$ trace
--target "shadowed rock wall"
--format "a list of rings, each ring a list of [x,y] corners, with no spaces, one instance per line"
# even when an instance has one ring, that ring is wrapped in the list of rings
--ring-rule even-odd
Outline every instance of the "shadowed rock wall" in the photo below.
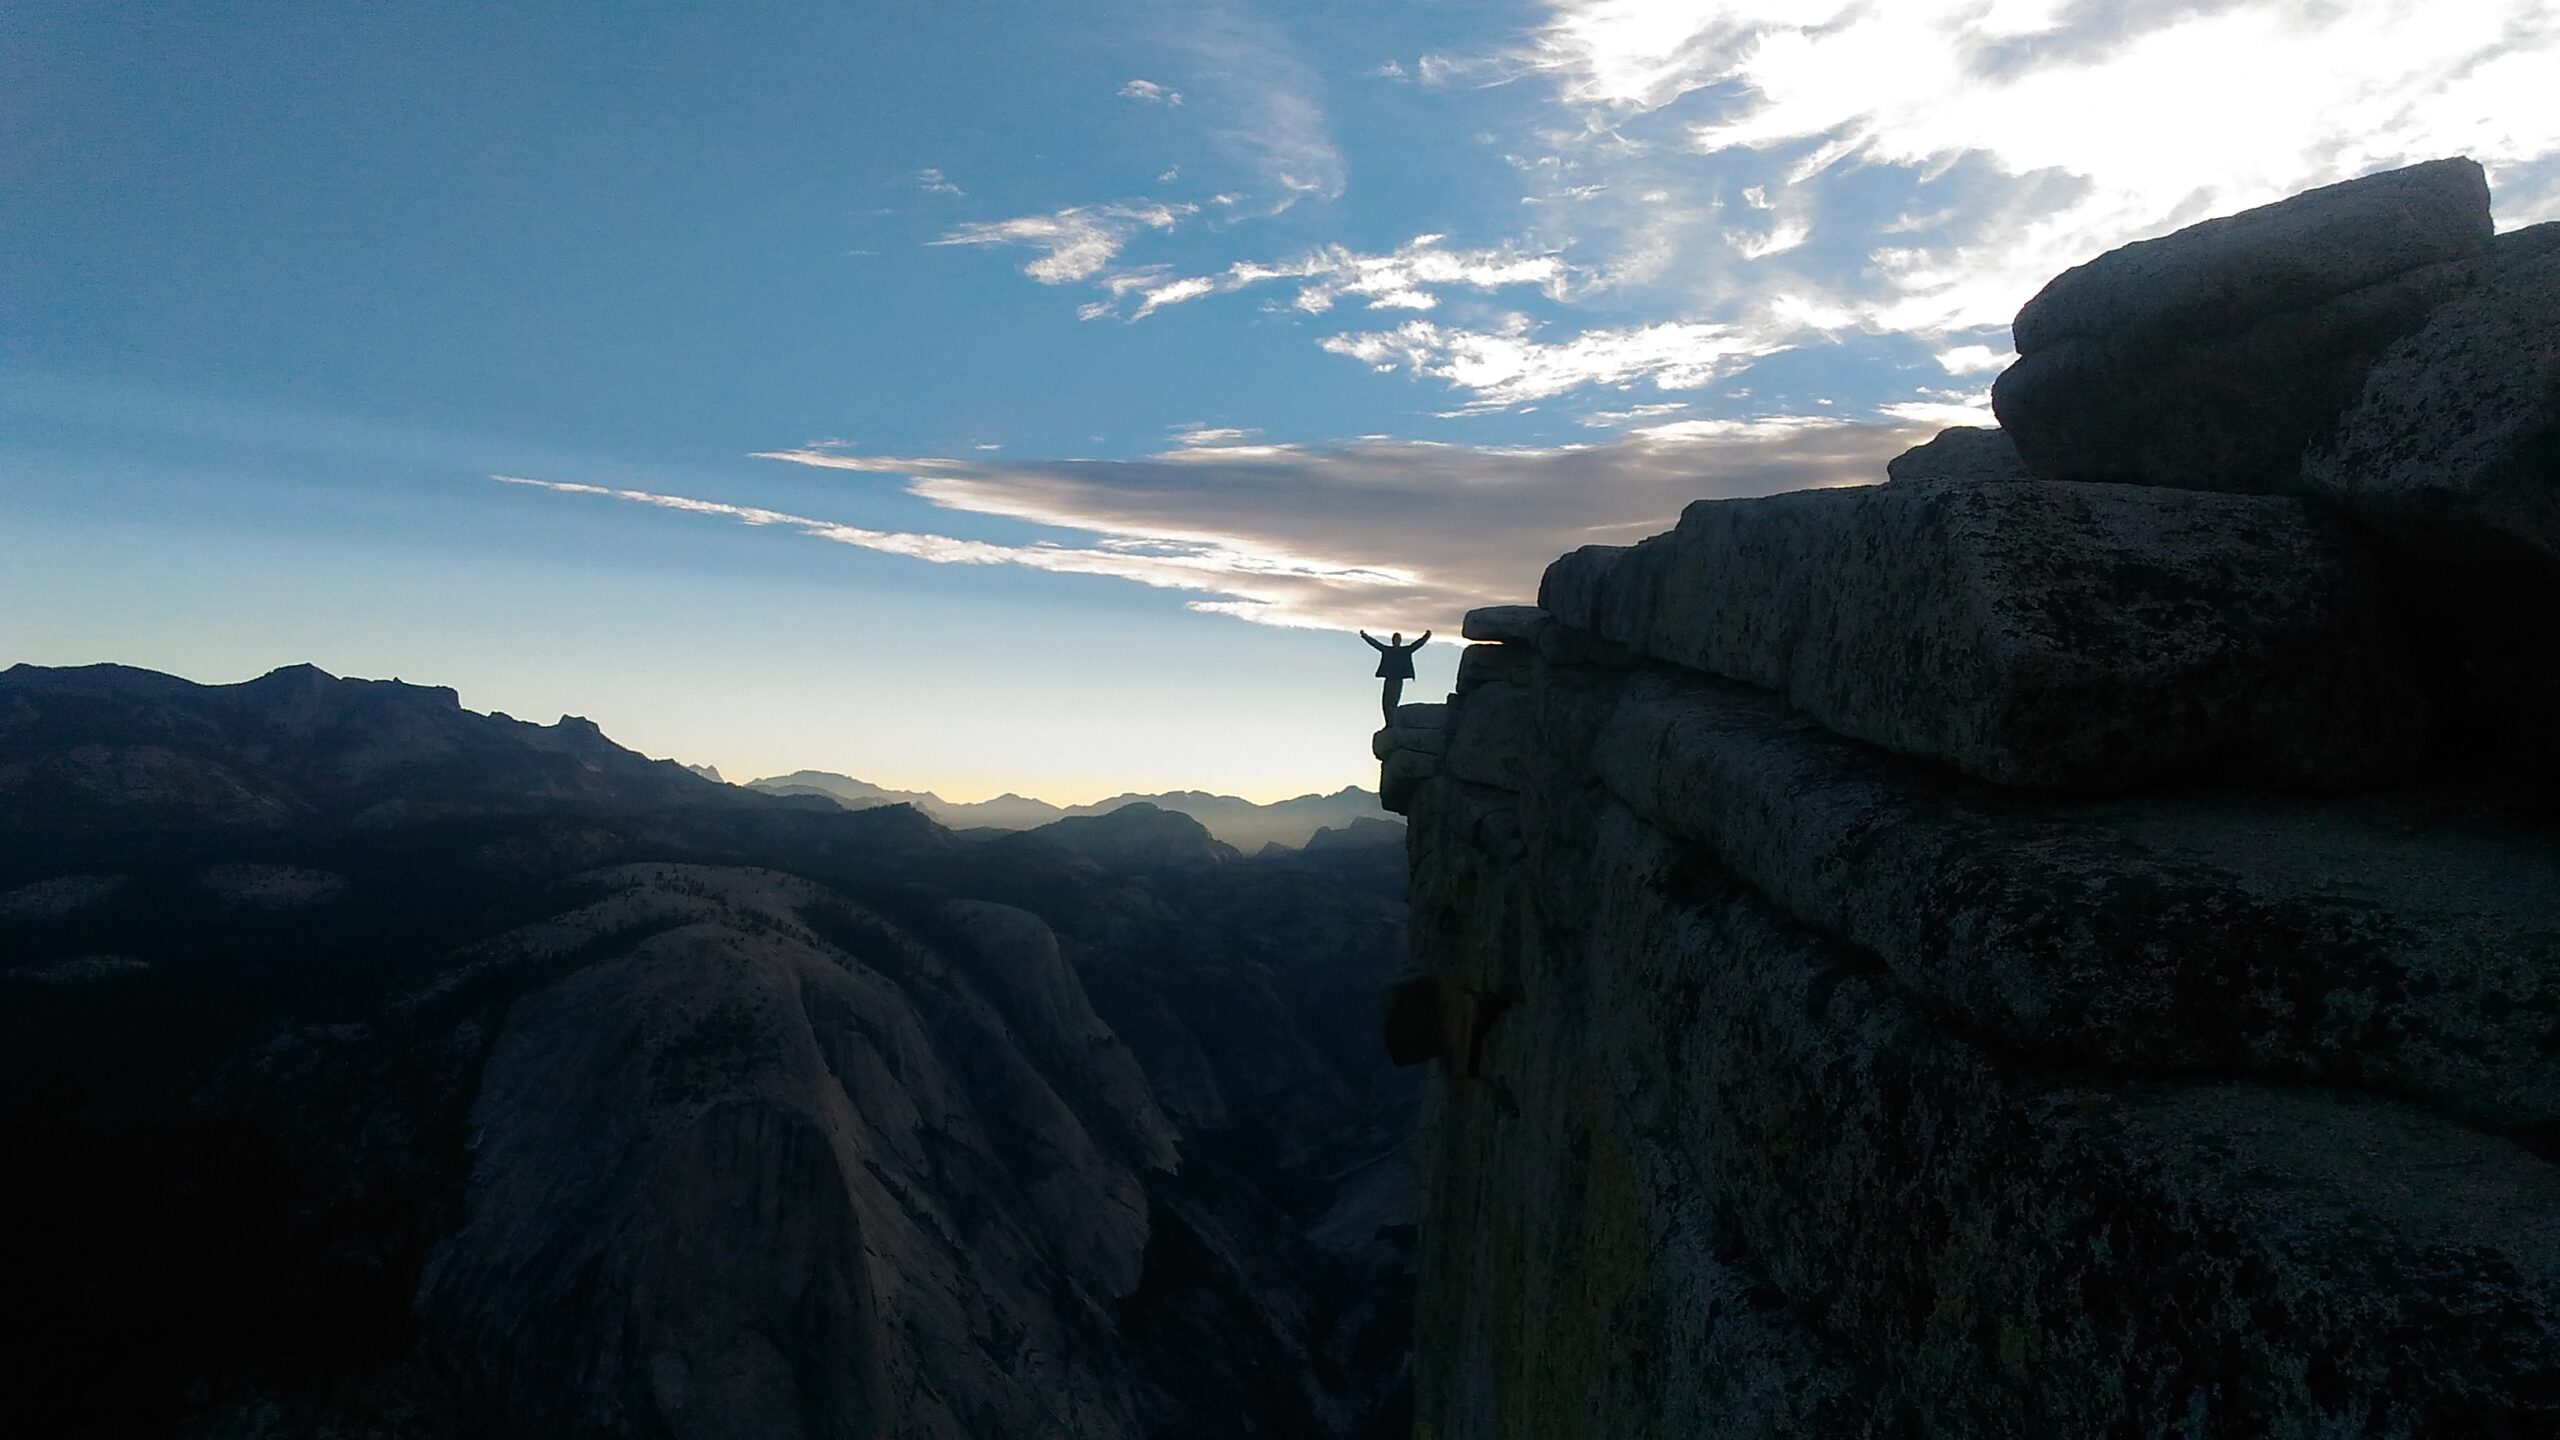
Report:
[[[1388,997],[1390,1051],[1429,1068],[1414,1372],[1418,1436],[2518,1436],[2560,1433],[2560,836],[2552,802],[2546,640],[2493,605],[2560,602],[2557,325],[2560,285],[2531,230],[2493,238],[2476,166],[2443,160],[2196,227],[2080,266],[2020,316],[2021,353],[2062,357],[2000,393],[2034,430],[1959,432],[1898,461],[1890,487],[1696,504],[1667,535],[1559,559],[1534,606],[1479,610],[1449,703],[1404,707],[1377,739],[1385,803],[1408,814],[1414,968]],[[2131,410],[2077,425],[2058,375],[2102,363],[2141,372],[2109,402],[2189,415],[2192,432],[2090,465]],[[2258,408],[2216,405],[2225,342],[2264,348],[2274,327],[2310,349],[2307,381]],[[2287,318],[2394,285],[2389,323],[2326,329]]]

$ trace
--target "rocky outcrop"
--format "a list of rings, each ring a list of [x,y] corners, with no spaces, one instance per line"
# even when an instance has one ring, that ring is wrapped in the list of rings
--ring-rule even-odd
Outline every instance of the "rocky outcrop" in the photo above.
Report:
[[[1890,481],[1958,480],[1978,482],[2032,479],[2012,437],[1998,428],[1959,426],[1944,430],[1931,440],[1888,461],[1887,476]]]
[[[1081,1062],[1101,1030],[1035,917],[964,901],[956,918],[987,962],[971,976],[879,915],[850,909],[818,887],[765,872],[646,868],[597,876],[678,922],[616,960],[588,968],[516,1006],[489,1061],[472,1114],[474,1158],[463,1226],[429,1258],[418,1304],[454,1368],[510,1432],[805,1436],[878,1433],[1122,1433],[1138,1404],[1113,1357],[1112,1306],[1138,1287],[1150,1230],[1145,1172],[1174,1166],[1171,1136],[1127,1057],[1117,1086],[1087,1090],[1053,1067]],[[870,927],[872,964],[849,964],[801,916],[815,909],[840,933]],[[492,942],[510,963],[560,938],[557,922],[540,936]],[[1099,1134],[1068,1096],[1127,1133]]]
[[[2473,281],[2493,235],[2488,190],[2479,165],[2455,158],[2349,181],[2119,249],[2059,276],[2020,312],[2014,330],[2019,359],[1993,385],[1993,408],[2032,470],[2051,478],[2280,492],[2297,488],[2302,451],[2356,394],[2378,355]]]
[[[2386,352],[2368,375],[2361,396],[2311,458],[2304,475],[2309,489],[2368,519],[2382,534],[2407,536],[2420,551],[2455,549],[2473,563],[2525,565],[2560,574],[2560,244],[2551,251],[2495,268],[2467,293],[2431,313],[2424,326]]]
[[[2471,744],[2482,695],[2446,654],[2529,668],[2511,634],[2479,623],[2445,640],[2472,595],[2444,578],[2498,563],[2517,613],[2548,615],[2560,576],[2524,561],[2546,489],[2551,277],[2476,250],[2465,165],[2437,164],[2207,225],[2082,267],[2020,317],[2020,369],[2085,342],[2157,345],[2278,323],[2436,265],[2471,267],[2387,341],[2313,356],[2359,378],[2316,416],[2217,415],[2245,427],[2214,473],[2148,486],[2039,479],[2004,470],[2004,432],[1968,431],[1902,457],[1890,486],[1693,505],[1668,535],[1560,558],[1534,610],[1489,615],[1448,705],[1399,714],[1375,745],[1410,821],[1413,966],[1383,997],[1391,1053],[1427,1070],[1415,1372],[1418,1434],[2100,1437],[2526,1435],[2560,1423],[2560,833],[2528,756]],[[2311,496],[2268,496],[2257,457],[2301,451],[2317,433]]]
[[[1691,504],[1675,530],[1629,547],[1583,547],[1550,566],[1540,596],[1559,621],[1651,658],[1776,690],[1835,731],[2002,783],[2104,791],[2199,771],[2271,786],[2340,789],[2404,774],[2419,745],[2423,711],[2376,575],[2345,526],[2303,502],[2275,497],[2196,496],[2138,486],[1914,482]]]

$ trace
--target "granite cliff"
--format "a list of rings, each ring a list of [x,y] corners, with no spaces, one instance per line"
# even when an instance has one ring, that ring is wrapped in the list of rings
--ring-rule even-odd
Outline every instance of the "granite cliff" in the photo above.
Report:
[[[1559,558],[1532,605],[1477,610],[1450,701],[1404,707],[1377,739],[1385,804],[1409,815],[1414,969],[1391,990],[1385,1029],[1400,1062],[1427,1065],[1415,1362],[1417,1436],[2521,1436],[2560,1433],[2560,658],[2560,225],[2495,233],[2481,168],[2451,159],[2327,188],[2109,253],[2056,278],[2016,319],[2018,360],[1993,389],[1999,430],[1955,430],[1895,461],[1887,484],[1692,505],[1668,534]]]

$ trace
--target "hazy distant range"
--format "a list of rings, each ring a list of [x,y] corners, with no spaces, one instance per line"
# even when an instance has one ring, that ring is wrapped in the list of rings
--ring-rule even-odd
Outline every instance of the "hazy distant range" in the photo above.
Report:
[[[1353,786],[1331,794],[1309,794],[1267,804],[1196,791],[1122,795],[1071,808],[1009,793],[979,802],[952,802],[928,792],[892,790],[836,773],[805,770],[748,782],[746,787],[774,794],[823,796],[853,810],[898,803],[910,804],[946,827],[1028,830],[1068,817],[1104,814],[1140,801],[1189,815],[1220,840],[1250,855],[1270,844],[1301,849],[1321,830],[1333,830],[1324,843],[1373,841],[1402,830],[1402,822],[1381,812],[1376,793]],[[708,767],[689,767],[711,779],[722,778]]]

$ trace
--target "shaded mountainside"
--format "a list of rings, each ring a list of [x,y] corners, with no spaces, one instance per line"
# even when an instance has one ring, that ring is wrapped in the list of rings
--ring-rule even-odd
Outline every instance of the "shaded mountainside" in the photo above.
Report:
[[[625,752],[580,721],[542,727],[462,710],[448,691],[295,671],[213,688],[117,667],[18,668],[0,686],[0,1137],[16,1164],[0,1252],[10,1280],[0,1429],[42,1435],[1361,1436],[1398,1427],[1412,1196],[1403,1163],[1417,1091],[1374,1042],[1373,995],[1403,956],[1401,853],[1375,846],[1244,860],[1184,816],[1140,806],[1032,833],[959,838],[916,811],[759,795]]]
[[[1308,844],[1317,831],[1328,828],[1342,830],[1365,822],[1402,829],[1401,823],[1380,813],[1375,793],[1354,786],[1329,794],[1311,794],[1266,804],[1200,791],[1125,794],[1089,804],[1065,807],[1009,793],[982,802],[952,802],[927,792],[891,790],[830,772],[802,771],[750,782],[748,788],[772,794],[822,796],[852,808],[908,803],[952,828],[1034,829],[1067,818],[1107,814],[1137,803],[1191,816],[1221,841],[1249,854],[1272,844],[1294,849]]]
[[[2560,684],[2560,225],[2493,234],[2481,168],[2457,159],[2333,187],[2111,253],[2062,276],[2017,318],[2019,361],[1993,389],[2003,429],[1954,431],[1895,460],[1883,486],[1692,504],[1669,533],[1560,557],[1532,606],[1475,611],[1451,703],[1402,707],[1376,740],[1386,803],[1410,814],[1415,972],[1397,984],[1387,1032],[1399,1059],[1428,1064],[1414,1357],[1416,1430],[1446,1440],[1519,1436],[2427,1437],[2560,1435]]]

